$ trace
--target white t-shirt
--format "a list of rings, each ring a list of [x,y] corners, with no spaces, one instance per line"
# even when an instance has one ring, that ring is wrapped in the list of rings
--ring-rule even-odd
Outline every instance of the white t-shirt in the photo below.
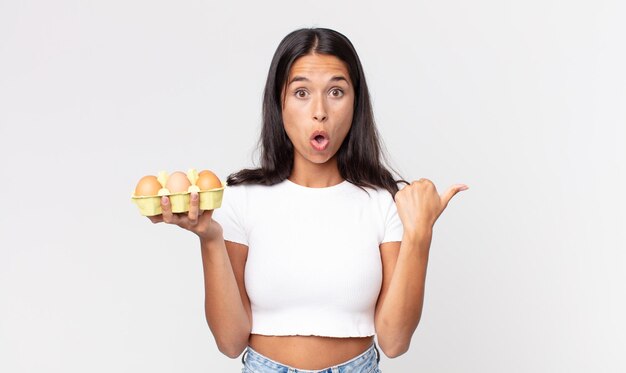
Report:
[[[359,337],[375,335],[374,312],[382,282],[382,265],[379,247],[382,242],[401,241],[403,230],[392,196],[387,190],[366,188],[367,192],[346,181],[328,188],[308,188],[286,180],[273,186],[251,185],[239,185],[225,188],[222,207],[214,211],[214,219],[222,226],[225,240],[247,245],[249,249],[245,270],[245,285],[252,309],[252,333],[267,335],[310,335],[340,337]]]

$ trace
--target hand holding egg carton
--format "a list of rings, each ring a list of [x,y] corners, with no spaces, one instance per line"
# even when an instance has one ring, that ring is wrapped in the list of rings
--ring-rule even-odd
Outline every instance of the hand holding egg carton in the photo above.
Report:
[[[221,206],[224,187],[222,183],[214,173],[208,170],[204,170],[199,173],[194,169],[190,169],[186,174],[179,171],[174,172],[169,175],[165,171],[161,171],[158,176],[149,175],[141,178],[138,183],[132,196],[132,200],[139,208],[141,215],[146,216],[153,216],[162,214],[161,203],[161,196],[169,196],[173,213],[180,213],[189,211],[190,194],[196,191],[199,195],[199,208],[202,210],[212,210]]]

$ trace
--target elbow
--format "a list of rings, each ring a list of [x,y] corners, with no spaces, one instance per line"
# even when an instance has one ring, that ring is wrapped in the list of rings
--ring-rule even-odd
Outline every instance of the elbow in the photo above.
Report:
[[[219,335],[214,335],[215,341],[219,351],[230,358],[234,359],[241,355],[241,353],[247,348],[250,335],[249,330],[244,331],[242,330],[238,333],[231,333]]]
[[[403,330],[399,330],[396,328],[390,328],[383,323],[379,323],[379,327],[377,329],[377,338],[380,348],[385,355],[386,356],[391,359],[398,357],[406,353],[409,349],[414,329],[416,328],[411,328]]]
[[[410,342],[402,343],[384,344],[379,342],[380,347],[383,352],[385,356],[391,359],[396,358],[406,353],[409,349]]]
[[[221,353],[227,356],[232,359],[234,359],[241,355],[247,346],[247,342],[243,343],[229,343],[222,341],[216,341],[218,349]]]
[[[239,349],[224,347],[220,347],[218,346],[220,352],[232,359],[234,359],[241,355],[241,353],[245,350],[243,349]]]
[[[215,327],[209,322],[209,327],[214,338],[217,347],[220,352],[230,358],[234,359],[241,355],[242,352],[247,348],[251,330],[250,325],[243,323],[234,327],[228,327],[229,325],[220,324],[220,328]],[[209,321],[208,316],[206,321]]]
[[[393,323],[388,320],[390,319],[380,318],[376,320],[377,340],[381,350],[388,358],[392,359],[400,356],[406,353],[409,349],[412,338],[420,319],[418,318],[409,324],[409,322]]]

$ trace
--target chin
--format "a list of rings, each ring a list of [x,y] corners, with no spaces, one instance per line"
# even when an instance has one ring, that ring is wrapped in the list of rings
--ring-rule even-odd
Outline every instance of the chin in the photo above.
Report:
[[[323,155],[316,155],[314,156],[308,157],[307,160],[312,163],[319,164],[325,164],[332,160],[333,156]]]
[[[327,163],[333,159],[336,155],[336,152],[332,152],[327,150],[323,152],[297,152],[299,157],[306,162],[318,165],[322,165]]]

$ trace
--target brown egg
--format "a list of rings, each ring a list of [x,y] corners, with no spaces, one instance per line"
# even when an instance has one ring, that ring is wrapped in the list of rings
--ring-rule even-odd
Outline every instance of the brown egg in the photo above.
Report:
[[[179,171],[172,173],[169,177],[167,182],[166,187],[171,193],[180,193],[187,192],[189,187],[191,184],[185,173]]]
[[[141,178],[137,184],[135,191],[135,196],[156,196],[161,188],[161,185],[158,180],[156,176],[149,175]]]
[[[198,179],[196,184],[201,191],[219,188],[221,188],[222,184],[219,178],[212,172],[208,170],[202,170],[198,175]]]

